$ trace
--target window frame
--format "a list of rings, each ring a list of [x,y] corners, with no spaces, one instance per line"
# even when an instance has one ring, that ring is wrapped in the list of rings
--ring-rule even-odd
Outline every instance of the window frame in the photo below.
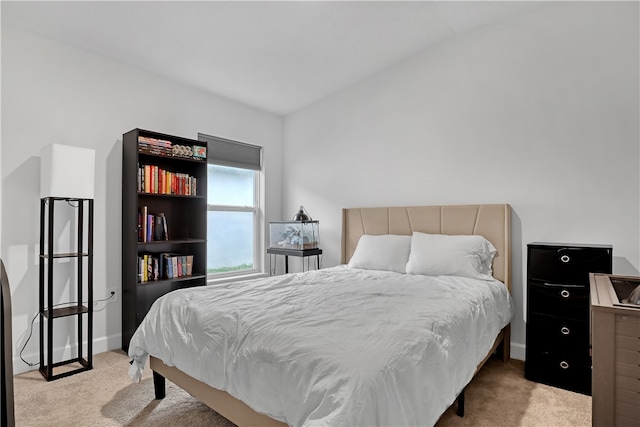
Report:
[[[256,277],[264,274],[264,256],[263,251],[265,227],[264,220],[264,182],[263,161],[264,147],[235,140],[232,140],[198,132],[198,140],[206,144],[208,153],[207,163],[219,166],[254,171],[254,206],[244,206],[207,204],[207,217],[209,211],[220,212],[253,212],[253,268],[248,270],[241,270],[222,273],[209,273],[207,268],[207,283],[218,281],[230,281],[252,276]],[[207,230],[209,225],[207,220]]]
[[[238,167],[219,164],[211,162],[212,165],[242,169],[250,171],[254,174],[254,206],[207,204],[207,214],[212,211],[215,212],[253,212],[253,269],[231,271],[218,273],[209,273],[207,268],[207,281],[212,282],[217,280],[258,274],[262,273],[262,260],[260,250],[260,245],[262,240],[261,217],[260,213],[262,208],[260,195],[261,181],[261,171]],[[207,228],[209,228],[209,224],[207,219]]]

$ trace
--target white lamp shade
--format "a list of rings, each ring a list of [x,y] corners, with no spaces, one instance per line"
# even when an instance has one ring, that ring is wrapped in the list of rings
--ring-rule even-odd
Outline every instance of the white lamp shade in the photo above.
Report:
[[[54,197],[89,199],[94,199],[95,152],[93,149],[57,144],[52,144],[43,148],[41,152],[41,181],[40,190],[41,198]]]

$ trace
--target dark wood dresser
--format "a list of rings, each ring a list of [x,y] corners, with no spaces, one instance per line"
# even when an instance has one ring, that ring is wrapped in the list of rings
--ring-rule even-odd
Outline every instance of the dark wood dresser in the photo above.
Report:
[[[527,315],[525,377],[530,380],[585,394],[591,395],[591,369],[589,319],[589,273],[612,273],[612,247],[608,245],[588,245],[553,243],[530,243],[528,247],[527,274]]]
[[[625,299],[632,290],[640,284],[640,277],[634,277],[597,274],[592,274],[590,279],[591,289],[591,315],[593,372],[592,426],[597,427],[640,427],[640,306],[624,303]]]

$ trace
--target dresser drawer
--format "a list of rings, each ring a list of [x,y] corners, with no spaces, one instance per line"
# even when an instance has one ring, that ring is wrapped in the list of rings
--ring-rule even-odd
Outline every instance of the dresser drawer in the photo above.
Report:
[[[580,285],[589,286],[589,272],[611,273],[611,250],[602,248],[558,246],[530,247],[528,257],[528,274],[529,279],[538,281],[569,285]]]
[[[615,316],[616,326],[616,334],[624,336],[636,337],[636,338],[640,337],[640,315],[636,316],[634,315],[622,315],[618,314]]]
[[[616,335],[615,340],[615,346],[617,350],[627,350],[633,352],[640,352],[640,337],[633,337],[620,335]]]
[[[583,393],[589,394],[591,385],[591,360],[589,354],[589,326],[588,322],[550,316],[531,314],[527,322],[527,331],[525,373],[527,379]]]
[[[525,363],[525,377],[530,380],[582,393],[591,394],[591,366],[589,357],[583,357],[573,354],[564,354],[561,349],[550,349],[547,351],[528,351]]]
[[[637,427],[640,423],[640,406],[636,405],[631,405],[623,403],[617,402],[615,406],[616,422],[615,427]]]
[[[640,408],[640,394],[616,388],[614,393],[616,402],[620,402],[628,404],[636,405]]]
[[[640,352],[636,351],[632,351],[615,348],[615,361],[617,362],[631,364],[640,365]]]
[[[623,415],[616,413],[615,420],[615,427],[637,427],[638,425],[638,421],[640,418],[636,416],[632,417],[627,417]]]
[[[640,379],[620,375],[616,375],[615,379],[616,387],[622,390],[625,390],[634,393],[640,393]]]
[[[580,320],[587,321],[589,317],[589,290],[587,286],[572,285],[561,285],[543,282],[530,281],[528,288],[528,308],[530,313],[535,313],[559,316]]]
[[[581,321],[564,318],[541,315],[535,314],[531,314],[528,320],[527,337],[527,349],[542,351],[549,351],[553,349],[564,354],[569,354],[586,357],[589,355],[589,325],[587,321]]]
[[[616,374],[622,376],[634,379],[640,381],[640,366],[632,364],[620,363],[619,362],[615,364],[615,370]]]

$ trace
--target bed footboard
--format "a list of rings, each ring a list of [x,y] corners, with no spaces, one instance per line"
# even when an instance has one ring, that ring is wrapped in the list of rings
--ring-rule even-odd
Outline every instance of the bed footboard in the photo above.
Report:
[[[487,361],[494,353],[505,363],[509,361],[510,357],[510,324],[502,329],[498,335],[491,349],[483,360],[479,363],[473,376],[477,374]]]
[[[287,427],[287,424],[276,420],[255,411],[243,402],[237,399],[225,392],[212,387],[188,375],[174,367],[166,365],[160,360],[150,355],[150,367],[153,371],[156,398],[160,399],[165,396],[165,378],[169,380],[181,388],[186,391],[225,418],[239,426],[248,427],[252,426],[269,427]],[[161,390],[161,398],[158,394],[159,389]]]

